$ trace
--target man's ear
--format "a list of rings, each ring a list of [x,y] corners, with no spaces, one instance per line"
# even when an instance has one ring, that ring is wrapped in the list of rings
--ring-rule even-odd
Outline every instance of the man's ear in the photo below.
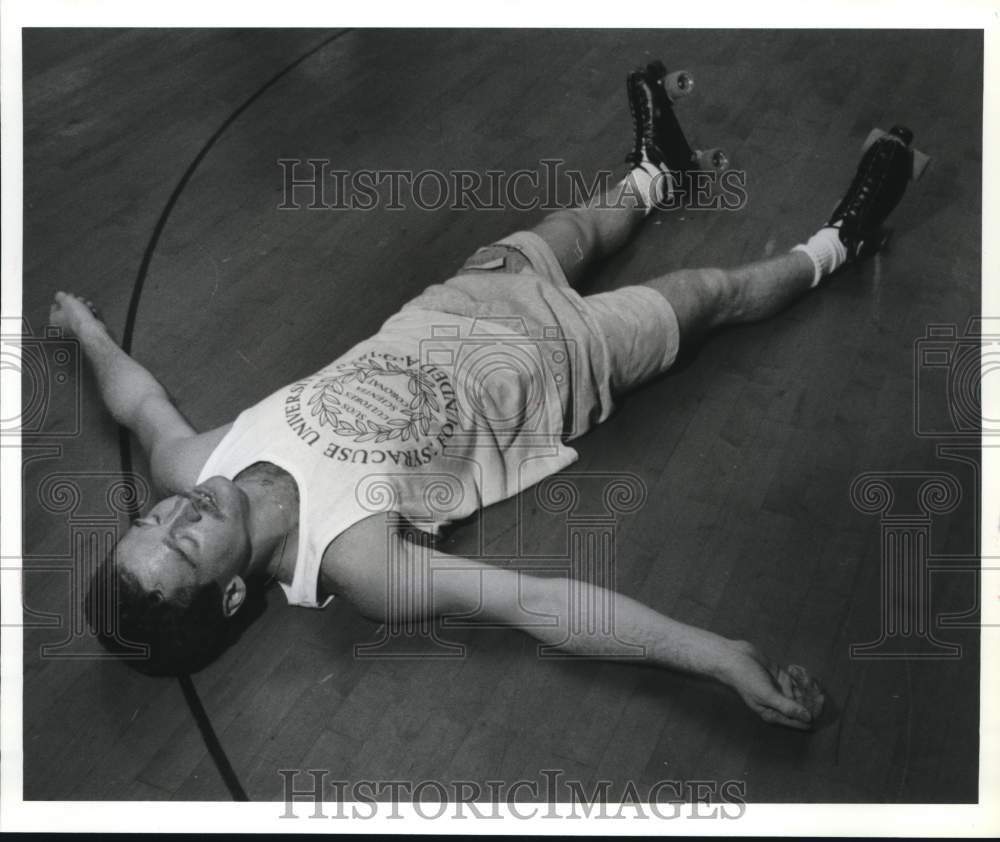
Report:
[[[223,593],[223,611],[226,618],[231,617],[236,613],[243,603],[246,595],[246,585],[244,581],[240,576],[236,575],[229,582],[225,587]]]

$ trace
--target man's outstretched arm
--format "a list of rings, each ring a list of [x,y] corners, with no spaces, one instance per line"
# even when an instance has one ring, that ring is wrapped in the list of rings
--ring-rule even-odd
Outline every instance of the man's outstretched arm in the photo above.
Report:
[[[154,475],[169,473],[169,469],[158,470],[158,452],[173,441],[193,436],[196,432],[171,402],[165,390],[152,374],[123,351],[110,335],[102,321],[95,316],[89,303],[74,295],[58,291],[51,308],[50,323],[63,329],[64,333],[76,338],[95,375],[105,405],[115,420],[133,433],[151,459]]]
[[[578,655],[669,668],[711,678],[731,687],[765,721],[800,729],[810,728],[823,700],[818,686],[799,668],[782,669],[748,642],[731,640],[671,618],[627,596],[581,580],[536,576],[434,551],[432,563],[428,564],[429,550],[401,534],[386,530],[384,520],[378,515],[353,528],[338,549],[336,590],[354,602],[365,614],[378,620],[413,621],[423,616],[466,617],[469,621],[516,627],[569,656]],[[388,617],[389,612],[405,612],[405,616]]]
[[[454,559],[458,571],[440,570],[434,576],[433,592],[435,613],[452,615],[472,612],[475,619],[516,627],[563,653],[678,670],[715,680],[734,688],[748,706],[768,722],[805,730],[811,726],[813,719],[803,701],[806,691],[790,675],[746,641],[735,641],[673,619],[632,598],[585,581],[561,577],[540,577],[514,570],[495,568],[464,559]],[[550,625],[541,622],[546,618],[556,621]]]

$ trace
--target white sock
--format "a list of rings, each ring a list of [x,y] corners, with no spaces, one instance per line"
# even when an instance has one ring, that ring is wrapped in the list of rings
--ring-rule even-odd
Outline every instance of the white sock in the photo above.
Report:
[[[619,186],[638,199],[646,214],[650,213],[654,206],[659,205],[665,197],[671,196],[673,192],[672,178],[668,169],[664,167],[658,166],[644,157],[642,161],[620,182]]]
[[[822,279],[830,274],[846,262],[847,256],[847,251],[839,236],[839,229],[835,227],[823,227],[804,244],[796,245],[791,251],[802,251],[810,257],[815,267],[815,273],[812,287],[817,286]]]

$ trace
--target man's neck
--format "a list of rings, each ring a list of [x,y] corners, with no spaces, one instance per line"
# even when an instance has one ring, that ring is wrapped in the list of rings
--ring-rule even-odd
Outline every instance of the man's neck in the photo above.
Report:
[[[280,579],[282,562],[286,560],[283,550],[289,539],[296,531],[299,514],[299,499],[297,486],[294,479],[285,471],[269,463],[261,462],[253,465],[241,472],[234,480],[247,497],[249,504],[248,526],[252,551],[249,568],[251,574],[269,575]]]

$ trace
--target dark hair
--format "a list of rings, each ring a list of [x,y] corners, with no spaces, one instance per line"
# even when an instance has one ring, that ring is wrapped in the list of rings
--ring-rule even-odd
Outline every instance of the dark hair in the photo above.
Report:
[[[136,578],[121,565],[115,564],[114,551],[93,574],[85,606],[86,619],[92,630],[106,650],[122,656],[130,666],[148,675],[182,675],[194,673],[210,664],[235,642],[245,628],[264,611],[264,582],[248,579],[246,599],[238,612],[229,618],[223,613],[223,589],[215,581],[196,587],[180,588],[168,598],[161,590],[145,591]],[[141,644],[148,646],[148,655],[142,656]]]

